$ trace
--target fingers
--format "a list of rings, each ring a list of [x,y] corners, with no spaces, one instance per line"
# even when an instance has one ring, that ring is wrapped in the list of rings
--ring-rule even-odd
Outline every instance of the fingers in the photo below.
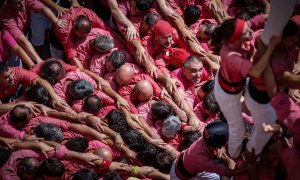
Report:
[[[48,158],[48,156],[46,152],[46,151],[43,150],[41,151],[43,155],[47,158]]]

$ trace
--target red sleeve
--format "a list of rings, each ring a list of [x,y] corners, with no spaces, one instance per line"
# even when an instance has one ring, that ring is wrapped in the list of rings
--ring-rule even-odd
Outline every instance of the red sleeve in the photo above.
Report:
[[[17,82],[22,84],[26,86],[31,86],[34,82],[34,81],[38,76],[35,72],[26,70],[21,67],[15,67],[17,68],[12,68],[12,72],[15,78],[15,79]]]
[[[28,7],[32,10],[37,13],[39,13],[44,5],[39,1],[37,0],[26,0]]]
[[[17,43],[16,41],[8,31],[3,31],[2,33],[2,37],[4,42],[9,49],[12,50]]]

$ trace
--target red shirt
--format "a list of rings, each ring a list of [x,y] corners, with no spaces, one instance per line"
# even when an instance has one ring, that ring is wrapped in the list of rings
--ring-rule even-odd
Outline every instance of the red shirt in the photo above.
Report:
[[[12,36],[16,39],[17,39],[26,31],[29,26],[31,17],[31,13],[30,11],[32,10],[37,13],[39,13],[44,5],[39,1],[37,0],[23,0],[25,7],[24,6],[24,11],[20,11],[16,12],[6,0],[6,2],[0,10],[0,21],[2,28],[6,30],[11,33]]]
[[[14,127],[11,123],[9,119],[10,119],[9,112],[0,117],[0,136],[6,137],[9,138],[21,139],[24,138],[25,132],[26,131],[19,130]]]
[[[91,22],[93,28],[98,28],[106,30],[110,30],[110,28],[106,25],[105,24],[102,19],[101,19],[91,10],[84,8],[70,8],[66,13],[62,15],[61,19],[66,20],[67,22],[67,27],[65,28],[59,28],[56,26],[54,26],[54,31],[56,35],[61,42],[65,50],[68,59],[73,59],[71,58],[76,57],[77,53],[75,49],[75,45],[74,42],[76,38],[74,34],[73,27],[77,17],[82,15],[87,17]]]
[[[10,56],[13,49],[17,44],[17,42],[16,41],[8,31],[3,31],[2,33],[1,31],[0,48],[0,62],[2,63],[6,63]]]
[[[14,85],[10,86],[11,87],[0,88],[0,100],[2,100],[14,94],[18,89],[21,84],[23,89],[24,88],[33,85],[35,79],[38,78],[38,75],[31,71],[26,70],[21,67],[10,67],[10,71],[11,70],[14,77],[13,76]]]

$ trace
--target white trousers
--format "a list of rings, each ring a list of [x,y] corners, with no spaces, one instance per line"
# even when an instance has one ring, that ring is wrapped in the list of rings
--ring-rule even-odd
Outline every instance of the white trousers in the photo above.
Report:
[[[240,154],[244,137],[245,131],[244,121],[242,115],[242,108],[240,100],[242,95],[242,92],[241,92],[237,94],[229,94],[223,90],[220,86],[218,79],[218,74],[216,74],[215,78],[214,93],[217,101],[223,114],[225,117],[229,126],[228,152],[231,158],[237,158]]]
[[[253,99],[249,93],[249,89],[247,85],[245,92],[244,97],[245,95],[245,102],[247,107],[250,112],[253,119],[254,124],[249,140],[246,145],[249,152],[250,150],[250,153],[253,147],[255,150],[255,155],[260,154],[266,143],[268,142],[272,135],[272,133],[264,133],[262,130],[262,123],[271,124],[272,124],[276,121],[277,117],[275,109],[272,106],[270,102],[266,104],[261,104],[257,102]]]
[[[280,35],[285,26],[290,18],[291,15],[296,4],[299,0],[271,0],[270,3],[270,13],[267,21],[264,27],[264,29],[261,36],[263,43],[267,45],[269,44],[269,41],[273,34],[274,35]]]

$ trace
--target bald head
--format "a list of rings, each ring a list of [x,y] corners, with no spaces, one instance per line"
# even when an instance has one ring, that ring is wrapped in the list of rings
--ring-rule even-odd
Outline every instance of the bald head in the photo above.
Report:
[[[112,154],[110,150],[104,147],[100,148],[99,148],[94,151],[94,154],[102,158],[104,159],[102,160],[112,161]]]
[[[78,16],[75,21],[74,28],[74,32],[77,37],[81,38],[87,36],[87,34],[91,31],[92,25],[90,20],[86,17],[82,15],[80,16]]]
[[[129,64],[125,64],[123,65],[118,69],[117,73],[116,80],[119,85],[123,85],[127,84],[131,81],[134,76],[134,71],[133,67]]]
[[[145,101],[150,99],[153,95],[153,88],[151,82],[147,80],[142,80],[138,82],[135,85],[134,89],[137,95],[137,98],[141,101]]]

